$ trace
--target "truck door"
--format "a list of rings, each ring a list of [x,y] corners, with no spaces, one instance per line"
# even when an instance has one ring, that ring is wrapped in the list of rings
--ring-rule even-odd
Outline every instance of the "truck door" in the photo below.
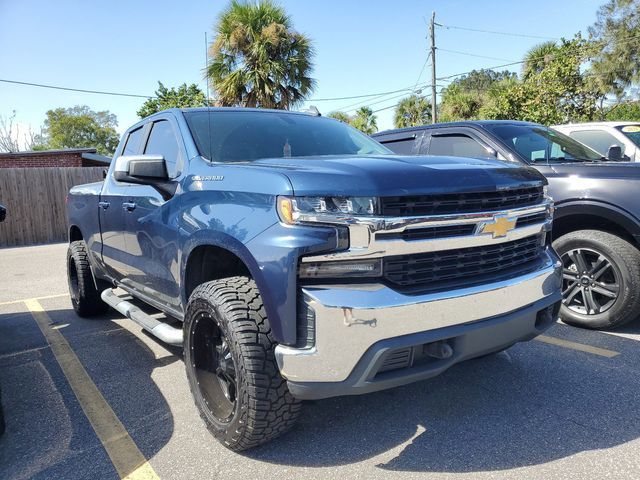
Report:
[[[124,240],[125,220],[124,202],[131,185],[115,181],[112,174],[114,165],[112,165],[103,186],[99,203],[100,224],[102,243],[102,260],[104,268],[108,275],[117,281],[121,281],[126,273],[128,259]],[[128,133],[121,155],[133,155],[139,153],[144,135],[144,126]]]
[[[178,198],[166,199],[155,188],[145,185],[130,185],[125,204],[125,242],[128,255],[128,261],[126,278],[123,283],[144,295],[162,304],[178,310],[180,305],[178,251],[177,206]],[[170,178],[178,178],[185,156],[184,149],[177,125],[174,125],[171,118],[167,117],[153,122],[150,126],[150,132],[142,153],[163,155],[166,161]]]

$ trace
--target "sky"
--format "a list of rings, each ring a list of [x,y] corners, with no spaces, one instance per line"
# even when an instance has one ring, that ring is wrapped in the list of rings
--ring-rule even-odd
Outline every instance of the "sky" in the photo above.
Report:
[[[399,99],[416,88],[430,83],[430,66],[425,66],[428,50],[428,23],[432,12],[436,11],[436,22],[446,26],[515,33],[539,37],[570,38],[593,23],[598,8],[605,0],[540,0],[533,2],[506,0],[369,0],[279,0],[291,17],[295,29],[312,38],[316,52],[313,76],[318,86],[304,106],[315,105],[323,114],[340,109],[349,113],[363,105],[369,105],[376,112],[379,131],[393,127],[393,107]],[[115,0],[96,2],[64,0],[0,0],[0,79],[141,95],[153,95],[159,80],[167,87],[196,82],[204,91],[205,31],[211,42],[215,20],[228,2],[220,0],[185,0],[181,1]],[[48,109],[85,105],[96,111],[108,110],[117,115],[120,133],[138,120],[136,112],[145,99],[60,91],[0,82],[0,116],[8,117],[14,109],[20,127],[39,131]],[[436,75],[442,77],[521,60],[527,50],[545,39],[475,32],[454,28],[436,27]],[[327,101],[322,100],[402,90],[406,91],[383,96],[360,99]],[[438,80],[438,90],[447,83]],[[510,68],[519,72],[519,64]]]

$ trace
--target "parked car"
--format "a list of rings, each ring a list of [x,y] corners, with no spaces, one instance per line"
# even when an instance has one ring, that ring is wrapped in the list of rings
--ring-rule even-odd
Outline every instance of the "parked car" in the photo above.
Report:
[[[227,447],[238,451],[261,444],[288,430],[300,414],[300,400],[366,393],[429,378],[462,361],[501,350],[542,333],[555,321],[560,305],[561,267],[549,241],[553,206],[545,192],[546,180],[536,170],[515,162],[431,157],[400,157],[353,128],[330,118],[283,111],[217,108],[168,110],[145,119],[126,130],[104,182],[73,187],[68,198],[69,239],[68,274],[72,305],[80,317],[98,314],[110,305],[165,342],[183,346],[186,371],[195,402],[210,431]],[[113,285],[183,323],[179,328],[155,318],[114,290]]]
[[[619,146],[621,149],[621,158],[612,158],[613,160],[640,161],[640,123],[636,122],[591,122],[577,124],[555,125],[552,128],[588,146],[607,158],[611,157],[608,152],[612,146]]]
[[[564,134],[535,123],[508,121],[467,121],[469,122],[445,123],[383,132],[372,135],[377,140],[397,153],[459,156],[490,159],[498,158],[532,166],[545,175],[549,182],[549,190],[556,207],[553,228],[554,246],[563,261],[563,303],[560,316],[566,323],[587,328],[610,328],[619,326],[637,318],[640,313],[640,198],[640,164],[625,162],[603,162],[600,154]]]
[[[4,221],[6,217],[6,213],[7,211],[5,206],[1,204],[0,205],[0,222]]]

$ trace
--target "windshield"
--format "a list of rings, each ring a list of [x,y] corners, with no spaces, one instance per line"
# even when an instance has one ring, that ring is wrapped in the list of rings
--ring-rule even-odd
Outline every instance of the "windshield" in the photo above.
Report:
[[[640,146],[640,125],[627,125],[623,126],[615,127],[619,130],[637,146]]]
[[[574,161],[601,161],[602,156],[590,148],[563,134],[544,126],[538,125],[512,125],[490,124],[485,127],[511,147],[529,163],[558,163]]]
[[[246,110],[248,111],[234,110],[226,111],[214,110],[185,112],[185,116],[194,139],[201,155],[215,162],[239,162],[270,158],[297,157],[325,155],[351,155],[392,154],[389,150],[357,130],[341,122],[328,118],[282,112]]]

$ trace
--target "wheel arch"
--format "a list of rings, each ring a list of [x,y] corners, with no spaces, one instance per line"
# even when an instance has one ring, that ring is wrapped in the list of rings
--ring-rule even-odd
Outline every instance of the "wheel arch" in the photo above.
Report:
[[[69,243],[73,242],[74,241],[80,241],[84,240],[84,238],[81,229],[76,225],[71,225],[69,228],[68,237],[69,235]]]
[[[614,234],[628,241],[640,249],[640,225],[637,219],[628,212],[613,205],[602,202],[592,201],[576,201],[563,203],[556,206],[556,212],[553,223],[553,236],[554,240],[568,233],[578,230],[599,230]]]

